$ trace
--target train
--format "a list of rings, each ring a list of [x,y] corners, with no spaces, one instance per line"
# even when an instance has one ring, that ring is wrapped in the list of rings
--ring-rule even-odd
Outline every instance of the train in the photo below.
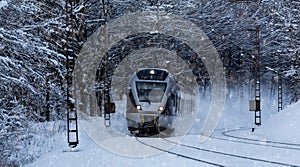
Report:
[[[174,125],[177,116],[180,111],[180,100],[181,96],[180,87],[178,86],[176,81],[168,70],[159,68],[144,68],[140,69],[133,74],[129,82],[127,97],[126,108],[126,118],[127,122],[128,130],[132,133],[147,131],[155,131],[159,132],[167,129],[171,130],[175,129]]]

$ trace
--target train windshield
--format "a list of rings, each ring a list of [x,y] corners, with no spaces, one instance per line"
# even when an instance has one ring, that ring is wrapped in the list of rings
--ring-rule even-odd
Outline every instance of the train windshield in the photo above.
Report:
[[[161,102],[162,99],[165,91],[166,89],[167,84],[165,83],[147,82],[136,82],[136,84],[138,96],[140,102]]]

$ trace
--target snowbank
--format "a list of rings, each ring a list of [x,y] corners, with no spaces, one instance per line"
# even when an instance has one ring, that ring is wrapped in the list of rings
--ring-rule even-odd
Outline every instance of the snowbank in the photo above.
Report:
[[[262,122],[262,126],[258,128],[256,132],[254,133],[258,136],[263,137],[269,140],[283,141],[287,142],[300,143],[300,133],[298,133],[300,128],[299,120],[300,116],[300,101],[298,101],[298,102],[294,104],[287,107],[287,108],[280,112],[272,116],[268,119],[267,120]]]

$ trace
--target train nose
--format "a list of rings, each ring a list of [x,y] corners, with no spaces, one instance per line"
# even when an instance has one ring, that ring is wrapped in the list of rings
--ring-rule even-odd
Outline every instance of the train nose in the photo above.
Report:
[[[141,105],[142,109],[145,110],[149,110],[150,106],[151,108],[151,103],[149,102],[142,102]]]
[[[155,112],[160,111],[161,108],[163,110],[162,104],[160,103],[150,103],[152,104],[146,103],[145,102],[141,104],[142,110],[148,112]]]
[[[155,119],[155,122],[158,116],[158,114],[141,114],[140,117],[141,123],[150,122],[154,121]]]

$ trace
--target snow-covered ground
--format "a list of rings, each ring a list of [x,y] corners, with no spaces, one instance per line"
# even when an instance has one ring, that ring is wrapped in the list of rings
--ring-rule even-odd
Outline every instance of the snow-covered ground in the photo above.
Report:
[[[92,131],[84,130],[83,127],[87,127],[87,122],[81,120],[79,131],[79,140],[80,144],[73,150],[67,147],[66,141],[61,141],[55,145],[55,149],[51,152],[42,156],[34,162],[28,165],[28,167],[50,166],[60,166],[64,167],[73,166],[231,166],[271,166],[300,166],[300,133],[299,134],[300,125],[298,121],[300,114],[300,101],[288,107],[284,110],[271,116],[264,121],[261,127],[256,127],[255,131],[251,132],[251,126],[231,129],[220,127],[216,129],[212,136],[202,143],[200,141],[200,136],[195,129],[191,130],[188,134],[182,136],[162,137],[136,137],[120,133],[112,128],[105,128],[103,125],[103,118],[94,119],[95,124],[91,124],[89,120],[88,125],[98,125],[97,128],[92,129]],[[92,133],[98,134],[102,134],[99,140],[94,137],[90,137]],[[224,112],[223,119],[230,116],[230,114]]]

